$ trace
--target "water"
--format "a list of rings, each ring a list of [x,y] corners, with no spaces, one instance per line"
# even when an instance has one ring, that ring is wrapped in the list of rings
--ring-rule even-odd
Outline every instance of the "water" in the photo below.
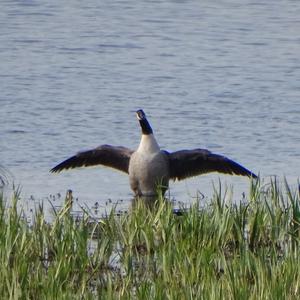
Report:
[[[264,177],[272,175],[286,176],[293,185],[299,177],[300,79],[300,1],[195,1],[50,1],[1,1],[0,20],[0,138],[1,164],[10,171],[16,184],[21,184],[23,198],[45,199],[51,194],[63,193],[70,188],[81,203],[94,204],[97,200],[103,207],[108,199],[128,201],[132,196],[126,175],[105,168],[77,170],[54,175],[49,173],[49,168],[78,151],[91,148],[104,143],[136,148],[141,133],[133,112],[142,107],[146,112],[162,147],[170,151],[201,147],[228,156]],[[207,196],[212,192],[212,184],[219,176],[211,174],[171,185],[170,195],[181,201],[188,201],[200,191]],[[221,181],[234,186],[238,199],[242,191],[248,191],[249,181],[245,178],[220,176]]]

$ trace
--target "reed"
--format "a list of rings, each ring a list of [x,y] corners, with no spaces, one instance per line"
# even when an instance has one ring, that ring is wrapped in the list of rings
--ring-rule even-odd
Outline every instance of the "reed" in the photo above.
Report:
[[[68,198],[64,206],[57,212],[51,225],[45,221],[43,205],[36,209],[34,221],[31,225],[24,219],[22,210],[18,209],[20,194],[17,190],[9,201],[0,196],[0,293],[4,299],[170,299],[296,299],[300,297],[300,202],[298,190],[293,190],[286,181],[281,185],[274,178],[267,185],[258,181],[251,184],[248,200],[237,203],[228,200],[220,184],[215,190],[215,194],[209,203],[202,205],[199,200],[188,209],[183,209],[180,214],[175,214],[170,203],[159,197],[151,208],[142,201],[137,201],[129,213],[117,217],[114,210],[103,219],[93,220],[86,211],[80,219],[72,217]]]

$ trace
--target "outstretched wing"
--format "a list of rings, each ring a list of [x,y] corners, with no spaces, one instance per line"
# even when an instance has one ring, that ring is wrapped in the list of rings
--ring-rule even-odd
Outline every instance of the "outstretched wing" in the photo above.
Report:
[[[170,169],[170,178],[173,179],[181,180],[185,178],[200,175],[205,173],[214,172],[218,172],[228,174],[232,174],[246,176],[250,177],[257,178],[257,176],[247,169],[235,162],[221,155],[211,153],[210,151],[203,149],[194,149],[192,150],[183,150],[171,153],[169,153]]]
[[[102,165],[113,168],[128,173],[129,161],[133,150],[120,146],[103,145],[91,150],[81,152],[67,159],[56,166],[49,171],[52,172],[59,172],[65,169],[68,169],[80,167],[85,167],[97,165]]]

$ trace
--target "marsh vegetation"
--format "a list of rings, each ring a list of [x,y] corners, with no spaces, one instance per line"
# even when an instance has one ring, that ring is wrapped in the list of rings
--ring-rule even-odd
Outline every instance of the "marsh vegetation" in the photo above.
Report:
[[[216,189],[214,196],[208,204],[202,205],[198,200],[188,209],[175,213],[171,204],[160,197],[150,209],[143,201],[138,201],[132,210],[125,214],[116,217],[114,210],[103,219],[93,219],[88,212],[83,212],[83,218],[75,218],[70,214],[71,204],[68,200],[60,210],[56,212],[52,223],[45,222],[44,206],[37,206],[33,223],[29,225],[18,204],[21,195],[16,191],[10,200],[0,196],[0,294],[6,299],[160,299],[296,299],[300,297],[300,202],[298,189],[291,189],[287,183],[281,185],[274,179],[267,184],[252,182],[248,197],[239,203],[232,203],[219,185]]]

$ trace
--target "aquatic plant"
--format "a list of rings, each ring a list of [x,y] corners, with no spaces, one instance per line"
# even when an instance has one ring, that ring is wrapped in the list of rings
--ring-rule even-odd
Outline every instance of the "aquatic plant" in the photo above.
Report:
[[[171,204],[160,196],[151,208],[142,201],[137,201],[129,213],[117,217],[114,210],[103,219],[94,220],[87,212],[83,212],[83,218],[74,218],[71,214],[70,198],[66,199],[65,205],[56,213],[52,223],[45,222],[43,205],[37,207],[33,223],[29,225],[18,207],[20,193],[16,191],[9,202],[1,196],[0,201],[0,294],[6,299],[99,299],[266,299],[297,299],[300,295],[300,249],[299,245],[300,231],[300,202],[298,190],[293,190],[287,183],[281,184],[273,178],[269,183],[263,184],[259,181],[252,183],[248,199],[235,203],[228,201],[227,192],[219,184],[210,202],[203,206],[199,200],[189,208],[180,210],[175,214]]]

